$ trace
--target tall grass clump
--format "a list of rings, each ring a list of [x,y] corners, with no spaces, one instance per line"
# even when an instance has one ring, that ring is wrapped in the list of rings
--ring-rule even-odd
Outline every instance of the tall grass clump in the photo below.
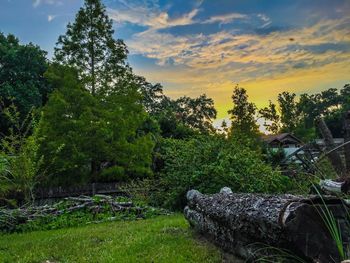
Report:
[[[316,210],[319,214],[323,221],[329,233],[334,241],[338,251],[340,259],[344,260],[348,258],[350,254],[349,252],[349,248],[345,248],[343,243],[342,232],[341,228],[338,221],[337,221],[332,212],[328,207],[326,204],[324,199],[318,188],[314,185],[313,186],[313,187],[317,194],[319,196],[323,206],[321,206],[317,207],[314,203],[314,206]],[[347,214],[350,215],[348,210],[344,205],[344,209],[346,209]],[[348,220],[349,220],[349,216],[348,216]],[[349,224],[349,222],[346,223]]]

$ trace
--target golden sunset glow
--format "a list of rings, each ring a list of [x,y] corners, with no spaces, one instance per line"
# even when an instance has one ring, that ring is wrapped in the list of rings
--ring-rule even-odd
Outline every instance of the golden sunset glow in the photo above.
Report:
[[[215,100],[215,106],[218,110],[218,119],[226,118],[228,109],[232,106],[231,99],[232,88],[237,84],[247,89],[250,99],[259,107],[266,105],[269,100],[275,100],[279,92],[288,91],[299,94],[317,92],[330,88],[341,88],[350,81],[350,1],[237,1],[228,0],[208,1],[204,0],[180,1],[135,0],[131,1],[119,0],[104,1],[108,14],[113,21],[116,37],[124,40],[129,50],[129,62],[136,73],[145,76],[148,81],[162,84],[166,95],[175,98],[183,96],[197,96],[204,93]],[[68,5],[66,0],[36,0],[17,7],[14,1],[9,1],[0,19],[4,19],[2,31],[16,34],[24,41],[33,41],[48,51],[50,58],[58,35],[63,33],[67,23],[72,20],[75,12],[82,4],[82,0],[71,0]],[[15,13],[23,17],[23,21],[13,21]],[[25,19],[30,19],[31,27],[26,26]],[[22,26],[15,27],[5,25],[18,25]]]

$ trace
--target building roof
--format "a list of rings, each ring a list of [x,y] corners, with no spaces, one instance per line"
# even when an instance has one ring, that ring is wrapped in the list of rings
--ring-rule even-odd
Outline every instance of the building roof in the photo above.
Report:
[[[261,138],[265,141],[265,142],[270,143],[274,141],[281,142],[285,141],[287,139],[291,139],[299,143],[303,143],[302,141],[290,133],[280,133],[282,134],[270,135],[266,135]]]

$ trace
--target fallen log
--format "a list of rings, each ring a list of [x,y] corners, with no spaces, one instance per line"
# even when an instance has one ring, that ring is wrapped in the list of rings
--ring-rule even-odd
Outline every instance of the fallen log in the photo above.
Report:
[[[345,182],[337,182],[330,179],[326,179],[324,180],[320,180],[319,186],[320,186],[322,190],[327,191],[330,193],[334,193],[337,194],[344,192],[342,191],[344,183]]]
[[[273,195],[233,193],[226,187],[222,192],[212,195],[205,195],[195,190],[187,192],[188,205],[184,211],[185,216],[192,226],[198,231],[211,239],[223,249],[247,259],[253,259],[258,255],[257,251],[261,246],[287,249],[293,254],[302,258],[307,262],[327,263],[340,261],[338,250],[321,216],[324,202],[328,208],[333,214],[341,230],[344,245],[349,243],[350,231],[347,216],[346,205],[341,199],[331,196],[327,196],[322,199],[318,196]]]

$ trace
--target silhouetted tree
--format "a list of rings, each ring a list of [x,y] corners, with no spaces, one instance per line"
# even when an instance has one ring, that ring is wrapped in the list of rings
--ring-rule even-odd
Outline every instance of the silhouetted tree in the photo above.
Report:
[[[233,104],[233,108],[227,112],[230,114],[231,124],[231,135],[240,134],[250,136],[258,135],[258,126],[256,122],[256,113],[257,109],[254,103],[248,101],[248,96],[246,91],[244,88],[240,88],[238,85],[234,88],[232,98]]]
[[[275,104],[270,101],[269,102],[269,106],[259,110],[259,113],[262,118],[263,116],[264,121],[264,125],[266,128],[266,130],[274,134],[277,134],[281,129],[281,125],[280,116],[277,110],[277,108]]]

